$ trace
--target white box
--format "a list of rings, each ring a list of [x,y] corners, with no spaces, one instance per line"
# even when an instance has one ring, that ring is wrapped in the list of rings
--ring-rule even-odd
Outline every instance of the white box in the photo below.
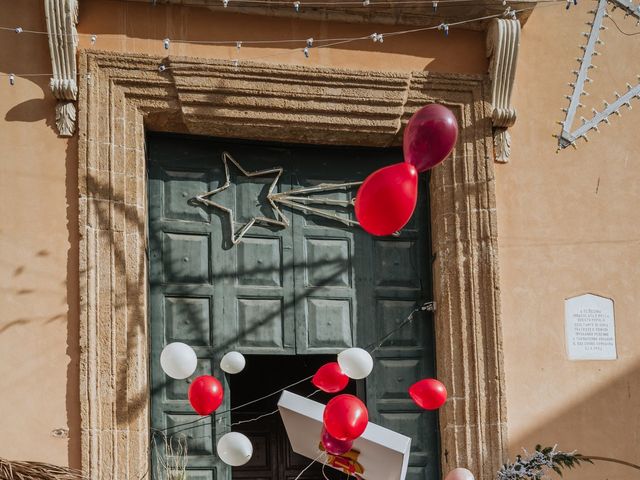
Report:
[[[323,423],[322,419],[325,405],[285,390],[279,399],[278,407],[294,452],[314,460],[320,455],[318,460],[321,464],[327,459],[327,465],[352,475],[356,478],[366,480],[404,480],[406,475],[410,450],[411,438],[370,422],[361,437],[354,441],[352,450],[341,456],[324,455],[320,441]]]

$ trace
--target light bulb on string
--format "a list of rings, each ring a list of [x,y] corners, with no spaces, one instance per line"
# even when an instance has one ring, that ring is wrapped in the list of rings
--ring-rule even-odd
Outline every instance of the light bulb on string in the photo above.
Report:
[[[170,42],[171,42],[169,38],[165,38],[163,41],[163,45],[165,50],[168,50],[170,46]]]
[[[225,8],[227,8],[229,1],[230,0],[222,0],[223,6]]]
[[[445,23],[441,23],[438,27],[438,29],[443,31],[446,37],[449,33],[449,25]]]
[[[97,41],[97,35],[93,34],[92,34],[90,38],[91,45],[95,45]]]
[[[16,27],[14,30],[16,34],[24,33],[23,32],[23,28],[21,27]]]
[[[10,73],[8,77],[9,78],[9,82],[11,86],[15,85],[15,75],[12,73]]]
[[[309,49],[310,48],[306,47],[303,49],[303,53],[306,58],[309,58],[310,54],[309,53]]]
[[[234,59],[232,60],[232,64],[234,68],[234,69],[238,69],[239,65],[239,61],[238,59]]]
[[[362,1],[363,6],[369,6],[370,4],[370,0],[363,0],[363,3]]]
[[[433,11],[434,13],[437,12],[438,5],[438,1],[433,1],[432,6]]]
[[[160,72],[164,72],[166,70],[166,66],[164,64],[160,64],[158,68],[159,73]]]
[[[242,41],[237,41],[236,43],[236,47],[237,51],[241,51],[240,50],[242,46]]]
[[[374,33],[370,35],[370,38],[375,42],[383,43],[384,39],[383,34]]]
[[[298,1],[296,1],[293,3],[294,9],[297,12],[299,12],[300,6],[300,2]]]

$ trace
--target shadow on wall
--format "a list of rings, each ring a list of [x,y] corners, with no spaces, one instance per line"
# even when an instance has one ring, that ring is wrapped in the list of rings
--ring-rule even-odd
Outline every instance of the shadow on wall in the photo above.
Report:
[[[48,99],[44,98],[27,100],[14,106],[6,112],[4,119],[8,122],[36,122],[45,120],[47,126],[55,130],[54,113],[54,103]],[[43,95],[48,89],[48,82],[44,80],[33,81],[29,79],[43,89]],[[26,78],[19,78],[20,82],[26,80]]]
[[[512,460],[524,448],[530,453],[537,443],[546,446],[557,445],[560,450],[577,452],[584,455],[603,456],[640,464],[640,362],[623,374],[595,391],[567,406],[552,417],[519,437],[510,439],[510,456]],[[586,464],[562,475],[565,480],[629,480],[638,477],[637,472],[630,468],[606,462],[597,461],[592,465]],[[532,398],[532,402],[552,402],[547,398],[542,397],[538,399]],[[597,369],[598,362],[593,362],[593,370]],[[576,378],[576,385],[581,381]]]

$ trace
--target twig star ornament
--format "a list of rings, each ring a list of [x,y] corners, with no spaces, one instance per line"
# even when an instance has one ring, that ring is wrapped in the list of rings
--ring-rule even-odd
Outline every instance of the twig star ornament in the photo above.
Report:
[[[358,226],[358,221],[343,217],[329,211],[316,207],[312,205],[322,205],[345,208],[353,206],[354,200],[343,200],[324,197],[314,197],[310,194],[339,191],[357,187],[363,182],[331,183],[324,183],[314,186],[298,188],[283,192],[277,192],[277,184],[283,172],[283,167],[278,167],[252,172],[246,170],[227,152],[222,152],[222,158],[225,174],[225,181],[223,185],[211,191],[197,195],[192,200],[197,203],[222,210],[227,216],[230,226],[231,236],[230,240],[233,245],[239,244],[249,229],[256,224],[264,224],[284,228],[289,226],[289,220],[278,206],[283,205],[291,209],[337,221],[349,227]],[[275,218],[255,216],[235,230],[235,216],[232,209],[211,199],[217,194],[229,188],[231,181],[229,170],[229,163],[233,164],[244,176],[249,178],[275,175],[267,191],[266,200],[275,213]]]
[[[227,152],[223,152],[222,157],[225,174],[225,183],[216,189],[196,196],[193,200],[203,205],[209,206],[221,210],[225,212],[230,223],[231,241],[233,245],[237,245],[242,239],[249,229],[256,224],[263,224],[284,227],[289,226],[289,221],[273,200],[272,195],[283,172],[282,167],[276,167],[258,171],[250,172],[246,170]],[[229,188],[231,184],[229,169],[229,161],[245,176],[249,178],[274,175],[274,178],[268,189],[267,200],[275,213],[275,218],[270,218],[262,216],[254,216],[245,223],[237,230],[235,228],[235,217],[232,209],[210,199],[217,194]]]

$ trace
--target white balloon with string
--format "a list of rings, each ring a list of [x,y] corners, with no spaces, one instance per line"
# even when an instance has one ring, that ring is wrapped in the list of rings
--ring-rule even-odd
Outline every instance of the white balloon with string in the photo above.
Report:
[[[180,342],[174,342],[165,346],[162,351],[160,357],[160,361],[162,369],[169,377],[176,379],[184,379],[192,375],[195,371],[197,367],[197,357],[195,352],[190,346]]]
[[[458,467],[452,470],[446,475],[445,480],[475,480],[472,472],[465,468]]]
[[[373,368],[373,360],[369,352],[361,348],[355,347],[341,351],[338,355],[338,363],[343,373],[349,377],[356,380],[366,378],[371,372]]]
[[[238,432],[229,432],[221,437],[217,444],[217,453],[219,458],[225,463],[233,467],[241,466],[250,461],[253,453],[253,447],[251,442],[248,437]]]
[[[240,352],[232,351],[225,354],[222,358],[220,364],[220,368],[225,372],[231,374],[236,374],[241,372],[245,368],[246,362],[245,358]]]

